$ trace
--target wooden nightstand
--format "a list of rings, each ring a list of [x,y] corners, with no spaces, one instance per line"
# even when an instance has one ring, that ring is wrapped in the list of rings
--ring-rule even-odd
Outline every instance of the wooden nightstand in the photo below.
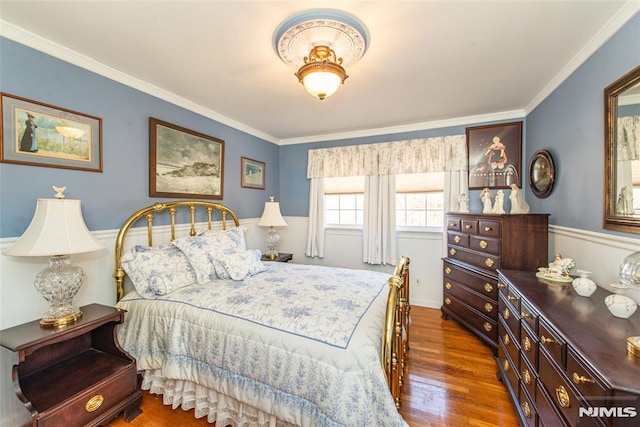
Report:
[[[291,253],[278,253],[278,256],[274,259],[272,259],[266,256],[267,255],[262,255],[261,260],[264,261],[285,262],[292,260],[293,256]]]
[[[125,311],[97,304],[92,304],[80,308],[84,315],[77,323],[61,328],[45,329],[40,327],[38,320],[0,331],[0,342],[3,359],[13,359],[13,386],[18,397],[10,408],[12,414],[4,414],[3,419],[10,416],[12,425],[53,426],[95,426],[103,424],[123,413],[128,422],[141,412],[139,408],[142,397],[138,390],[135,360],[118,345],[115,338],[115,327],[124,321]]]

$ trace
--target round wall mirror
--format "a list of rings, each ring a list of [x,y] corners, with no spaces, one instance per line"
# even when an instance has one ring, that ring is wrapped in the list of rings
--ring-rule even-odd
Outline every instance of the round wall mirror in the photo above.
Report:
[[[538,150],[532,157],[529,168],[529,183],[532,190],[535,195],[540,198],[547,197],[552,191],[555,180],[555,170],[552,158],[550,154],[547,150]]]

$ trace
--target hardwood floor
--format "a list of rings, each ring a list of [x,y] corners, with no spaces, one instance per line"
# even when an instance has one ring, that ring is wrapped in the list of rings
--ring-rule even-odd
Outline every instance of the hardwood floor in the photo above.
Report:
[[[412,320],[411,330],[408,377],[405,383],[400,412],[410,426],[468,426],[487,427],[494,426],[507,427],[519,425],[515,410],[502,383],[495,378],[497,369],[490,349],[469,332],[453,320],[442,321],[439,310],[413,306],[411,314]],[[192,411],[174,410],[162,404],[162,397],[143,392],[142,413],[128,424],[121,417],[108,425],[112,427],[188,427],[209,426],[205,419],[195,420]]]

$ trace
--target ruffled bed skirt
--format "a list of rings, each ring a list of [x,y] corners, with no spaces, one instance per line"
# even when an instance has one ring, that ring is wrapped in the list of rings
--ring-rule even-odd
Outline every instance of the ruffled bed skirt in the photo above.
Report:
[[[258,427],[293,426],[293,425],[276,419],[274,416],[223,394],[189,381],[168,379],[163,378],[160,369],[156,370],[147,370],[142,372],[143,378],[141,388],[153,394],[163,395],[163,404],[171,405],[173,409],[180,407],[184,410],[194,409],[194,418],[200,418],[207,417],[208,423],[215,423],[216,427],[234,426],[243,427],[254,426]]]

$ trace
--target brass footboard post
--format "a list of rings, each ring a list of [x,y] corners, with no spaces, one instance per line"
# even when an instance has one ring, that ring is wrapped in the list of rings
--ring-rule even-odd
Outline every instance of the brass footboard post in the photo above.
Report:
[[[389,289],[383,334],[382,353],[382,362],[388,385],[393,398],[398,408],[400,407],[400,399],[402,386],[404,382],[404,376],[407,366],[407,358],[410,321],[409,316],[410,311],[409,294],[409,273],[408,269],[410,261],[408,257],[402,255],[393,276],[388,281]]]

